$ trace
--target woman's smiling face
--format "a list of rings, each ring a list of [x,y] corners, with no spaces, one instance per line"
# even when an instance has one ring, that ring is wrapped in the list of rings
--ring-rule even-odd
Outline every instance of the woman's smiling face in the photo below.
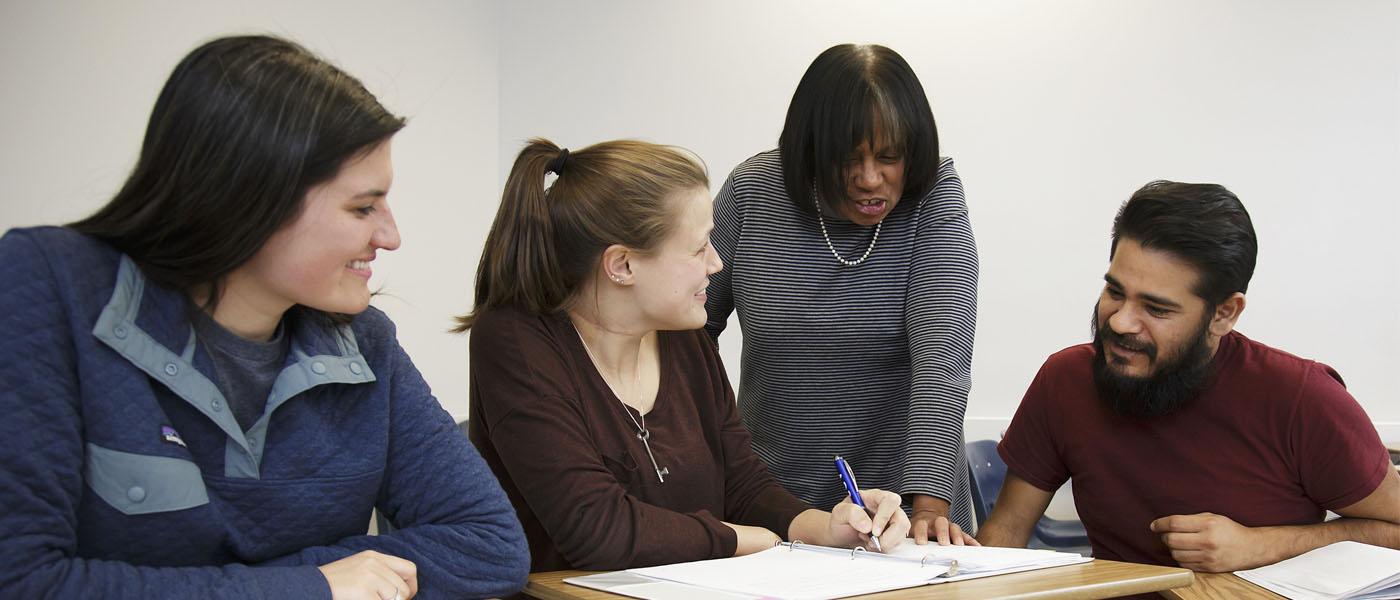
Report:
[[[266,312],[300,305],[330,313],[356,314],[366,309],[371,296],[367,282],[372,274],[370,265],[379,249],[392,251],[400,246],[399,234],[386,198],[393,178],[389,141],[385,141],[367,152],[346,162],[333,179],[310,189],[307,193],[300,213],[292,222],[275,232],[250,260],[239,267],[230,277],[230,286],[221,304],[228,300],[251,301]]]
[[[707,189],[702,187],[680,194],[674,201],[675,222],[665,240],[652,251],[639,255],[631,261],[640,309],[646,322],[658,330],[689,330],[704,327],[707,318],[705,292],[710,275],[723,269],[723,264],[708,238],[713,227],[712,202]]]

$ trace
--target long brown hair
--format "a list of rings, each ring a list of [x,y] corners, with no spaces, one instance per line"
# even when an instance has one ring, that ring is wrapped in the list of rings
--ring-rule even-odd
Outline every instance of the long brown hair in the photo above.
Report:
[[[516,158],[478,266],[473,311],[458,318],[454,332],[467,332],[482,313],[498,306],[516,306],[540,315],[562,310],[609,245],[619,244],[639,252],[649,251],[665,238],[675,217],[672,199],[684,192],[709,186],[705,167],[688,153],[673,147],[632,140],[602,142],[567,154],[547,139],[533,138]],[[544,187],[548,166],[561,172],[549,188]]]

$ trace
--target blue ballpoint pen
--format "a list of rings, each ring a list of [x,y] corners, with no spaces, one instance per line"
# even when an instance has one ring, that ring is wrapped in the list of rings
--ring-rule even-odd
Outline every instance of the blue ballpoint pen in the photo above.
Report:
[[[861,497],[855,478],[854,474],[849,465],[840,455],[835,457],[835,464],[839,475],[848,493],[854,504],[862,508],[873,518],[876,512],[866,506]],[[879,541],[872,529],[871,538],[871,543],[877,551],[883,552]]]

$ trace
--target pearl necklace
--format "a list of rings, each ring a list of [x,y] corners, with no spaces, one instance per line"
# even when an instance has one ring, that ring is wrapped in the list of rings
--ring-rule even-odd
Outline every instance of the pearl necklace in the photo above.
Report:
[[[642,443],[657,475],[660,483],[664,483],[664,476],[669,474],[669,468],[660,467],[649,445],[650,432],[645,425],[645,415],[637,408],[641,419],[640,423],[626,404],[622,400],[620,394],[608,384],[621,405],[624,412],[638,430],[636,436]],[[602,364],[592,352],[581,331],[575,328],[581,342],[588,356],[601,376],[602,374]],[[640,359],[640,341],[634,384],[636,392],[636,402],[640,406],[642,397]],[[605,385],[607,382],[604,377]]]
[[[863,255],[858,260],[850,260],[843,257],[838,253],[831,241],[827,230],[825,227],[820,204],[816,195],[816,191],[814,186],[814,193],[813,202],[817,210],[817,214],[822,233],[826,243],[833,256],[843,265],[854,267],[859,265],[866,261],[872,252],[878,237],[882,223],[877,223],[872,239]]]

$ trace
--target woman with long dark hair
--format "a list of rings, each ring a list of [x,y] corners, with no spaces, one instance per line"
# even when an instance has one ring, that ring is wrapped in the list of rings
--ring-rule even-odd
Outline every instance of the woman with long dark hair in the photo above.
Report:
[[[67,226],[11,230],[0,241],[0,435],[1,585],[7,597],[408,599],[499,596],[521,588],[528,563],[521,530],[500,487],[397,343],[393,323],[370,305],[368,281],[377,252],[396,250],[401,240],[387,202],[392,176],[390,141],[403,125],[355,79],[294,43],[267,36],[217,38],[194,50],[175,68],[156,102],[136,166],[119,193],[94,215]],[[364,535],[375,507],[396,525],[392,534]]]

